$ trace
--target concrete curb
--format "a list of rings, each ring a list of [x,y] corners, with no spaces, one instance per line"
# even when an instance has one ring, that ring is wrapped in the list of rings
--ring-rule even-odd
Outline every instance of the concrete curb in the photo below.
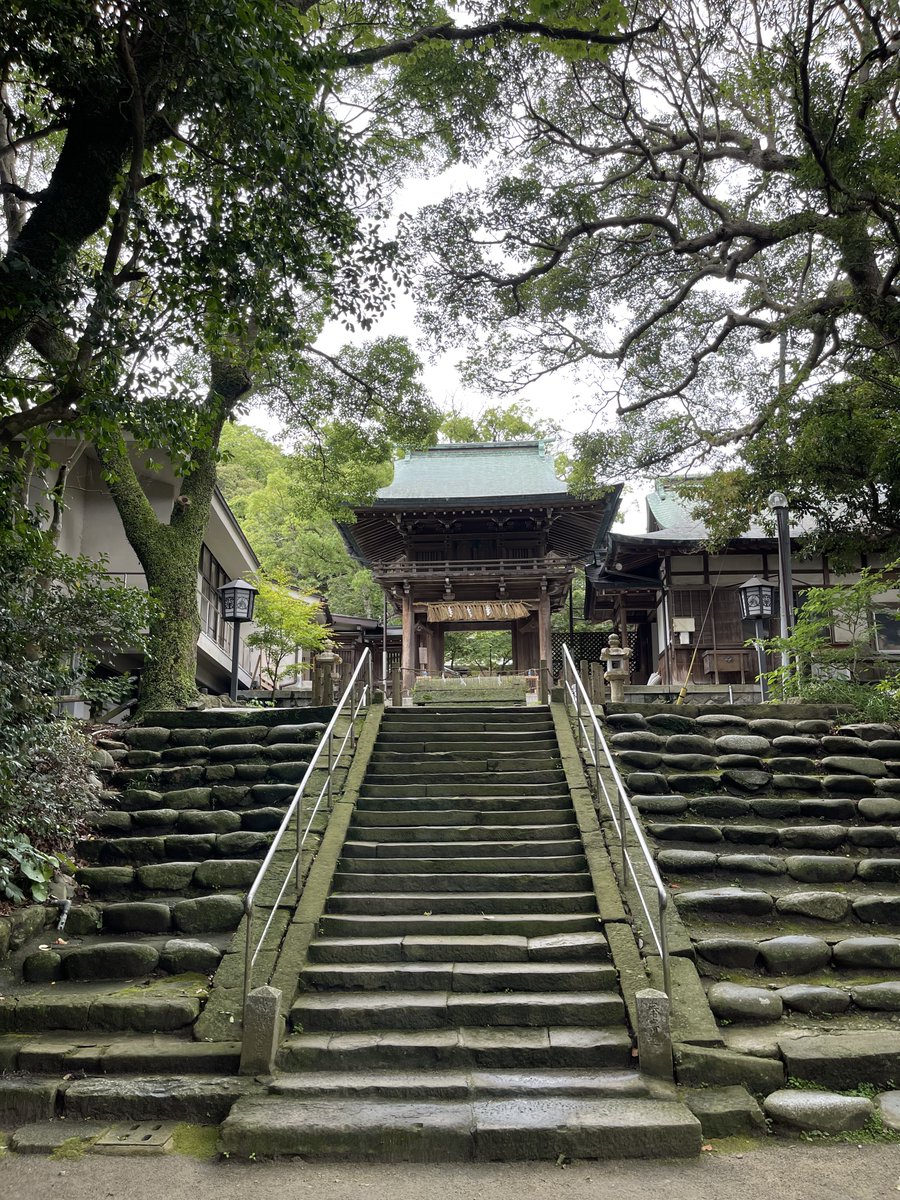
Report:
[[[637,1009],[636,992],[648,987],[648,975],[635,939],[630,917],[625,910],[620,889],[594,804],[593,794],[588,783],[580,753],[570,726],[564,703],[553,702],[550,706],[563,765],[586,855],[605,935],[609,943],[612,960],[618,973],[631,1031],[637,1029]]]
[[[329,822],[308,875],[297,907],[279,952],[271,982],[272,986],[282,991],[283,1014],[289,1012],[298,991],[300,971],[304,964],[310,943],[314,938],[329,895],[334,875],[379,731],[384,711],[383,703],[371,706],[358,741],[341,796],[335,801]]]

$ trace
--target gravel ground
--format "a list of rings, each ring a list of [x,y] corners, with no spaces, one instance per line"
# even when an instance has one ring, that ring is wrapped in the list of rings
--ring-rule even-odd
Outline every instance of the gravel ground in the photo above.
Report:
[[[575,1163],[563,1168],[545,1164],[409,1165],[308,1164],[301,1161],[266,1164],[206,1163],[179,1157],[130,1158],[90,1156],[77,1161],[56,1161],[40,1156],[8,1156],[0,1161],[0,1196],[5,1200],[32,1200],[43,1195],[69,1200],[260,1200],[462,1200],[674,1200],[879,1200],[900,1194],[900,1145],[815,1145],[770,1142],[753,1150],[706,1153],[696,1160],[640,1162]]]

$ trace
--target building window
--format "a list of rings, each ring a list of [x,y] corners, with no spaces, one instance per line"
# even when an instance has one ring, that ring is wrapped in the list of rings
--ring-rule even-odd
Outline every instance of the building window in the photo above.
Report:
[[[201,549],[198,567],[199,579],[198,583],[201,630],[224,649],[229,649],[231,644],[231,626],[225,622],[222,616],[218,589],[230,580],[228,574],[204,543]]]
[[[874,614],[874,622],[876,646],[880,652],[900,653],[900,610],[878,612]]]

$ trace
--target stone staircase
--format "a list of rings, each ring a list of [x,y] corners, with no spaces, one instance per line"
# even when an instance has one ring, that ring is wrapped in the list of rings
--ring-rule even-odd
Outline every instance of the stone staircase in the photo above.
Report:
[[[27,940],[0,968],[0,1070],[79,1077],[65,1087],[67,1115],[93,1117],[128,1111],[127,1085],[79,1076],[200,1075],[194,1091],[218,1098],[201,1104],[193,1118],[221,1119],[244,1083],[220,1078],[238,1071],[240,1011],[211,1034],[202,1029],[213,975],[240,977],[239,953],[231,952],[232,937],[243,915],[243,897],[305,771],[331,709],[158,712],[148,722],[99,743],[108,807],[92,819],[93,833],[78,846],[78,857],[87,864],[76,873],[81,890],[61,935],[52,924]],[[134,1113],[153,1116],[153,1080],[135,1088]],[[155,1087],[161,1106],[166,1088]]]
[[[548,708],[472,709],[395,709],[384,717],[336,870],[329,899],[303,969],[278,1060],[280,1071],[266,1095],[241,1098],[222,1127],[222,1146],[235,1157],[293,1154],[326,1158],[442,1160],[681,1155],[699,1151],[700,1124],[667,1087],[633,1070],[632,1041],[552,719]]]
[[[831,716],[799,714],[788,705],[775,710],[663,711],[622,711],[608,715],[611,744],[653,844],[658,864],[672,891],[676,913],[671,936],[678,953],[695,959],[721,1034],[720,1049],[684,1048],[682,1082],[745,1083],[757,1092],[772,1092],[789,1076],[834,1088],[900,1086],[900,733],[888,724],[842,725]]]

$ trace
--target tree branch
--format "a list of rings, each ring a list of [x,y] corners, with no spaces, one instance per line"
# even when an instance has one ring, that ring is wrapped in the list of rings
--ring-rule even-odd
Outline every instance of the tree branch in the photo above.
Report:
[[[555,41],[571,41],[583,44],[613,46],[626,45],[638,38],[656,31],[660,24],[659,18],[650,24],[622,34],[609,34],[573,27],[557,27],[538,21],[527,21],[509,17],[469,27],[458,27],[449,22],[422,29],[406,38],[362,50],[345,52],[339,56],[339,65],[354,67],[373,65],[390,58],[411,53],[420,46],[432,42],[470,42],[479,41],[505,33],[540,36]]]

